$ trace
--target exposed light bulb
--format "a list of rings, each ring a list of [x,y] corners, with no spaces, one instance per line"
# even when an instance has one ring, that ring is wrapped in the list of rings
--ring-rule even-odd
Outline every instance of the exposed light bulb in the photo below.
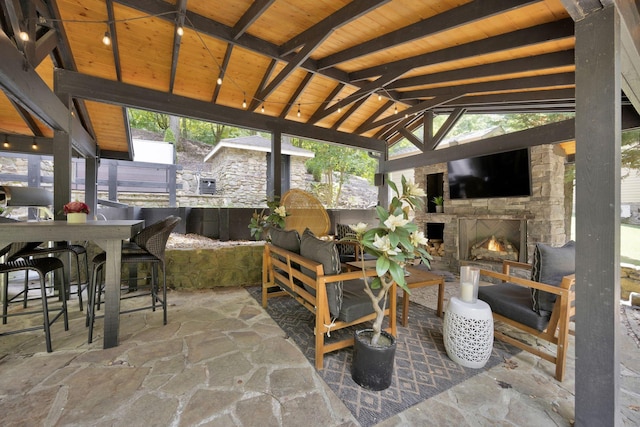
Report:
[[[337,111],[339,113],[341,113],[341,108],[339,105]]]
[[[4,138],[3,146],[4,148],[8,148],[10,147],[10,143],[9,143],[7,135],[5,135],[5,140]]]
[[[408,118],[408,114],[406,112],[404,116],[406,118]]]
[[[102,41],[104,45],[109,46],[111,43],[111,39],[108,31],[107,30],[104,34]]]
[[[24,31],[20,31],[19,34],[19,38],[23,41],[29,41],[29,37],[28,33]]]
[[[377,97],[378,101],[381,101],[382,99],[381,93],[380,95],[379,93]]]
[[[398,111],[397,106],[394,106],[394,114],[398,114]]]
[[[217,85],[221,85],[223,81],[222,82],[222,77],[218,77],[217,80]]]
[[[179,36],[183,36],[184,32],[184,30],[182,26],[178,26],[176,31]]]
[[[297,117],[301,117],[301,114],[300,105],[299,103],[297,113]]]
[[[263,103],[261,107],[261,112],[264,113],[265,112],[265,108]]]
[[[246,109],[247,107],[246,99],[243,99],[242,106],[243,109]]]
[[[32,148],[33,150],[37,150],[38,149],[38,145],[36,140],[34,137],[32,144]]]

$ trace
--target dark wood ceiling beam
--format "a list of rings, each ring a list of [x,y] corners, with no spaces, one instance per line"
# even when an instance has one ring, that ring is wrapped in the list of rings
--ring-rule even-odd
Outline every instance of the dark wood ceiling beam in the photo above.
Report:
[[[371,82],[367,83],[355,92],[342,99],[330,106],[326,108],[319,114],[315,117],[313,122],[309,121],[309,123],[315,123],[321,119],[330,115],[337,111],[340,108],[345,108],[349,105],[362,99],[368,97],[379,89],[384,87],[389,83],[393,81],[409,70],[402,70],[380,76],[379,78]]]
[[[55,29],[50,29],[36,41],[35,47],[35,51],[33,61],[33,65],[37,67],[44,59],[50,55],[53,50],[57,47],[58,43],[58,36]]]
[[[256,109],[260,102],[259,100],[264,100],[283,83],[285,79],[289,77],[312,53],[330,34],[330,32],[324,34],[320,34],[316,39],[311,41],[302,48],[286,65],[277,76],[272,79],[267,86],[256,95],[251,101],[249,109],[250,111],[254,111]]]
[[[323,115],[325,110],[345,86],[344,84],[338,83],[334,88],[325,98],[324,100],[318,107],[311,116],[307,122],[308,123],[314,123],[321,119],[325,115]]]
[[[307,86],[314,74],[311,73],[307,73],[292,95],[287,102],[284,108],[280,113],[279,118],[283,119],[287,116],[289,111],[293,105],[297,102],[301,94]]]
[[[571,66],[575,64],[574,53],[574,49],[512,60],[498,62],[448,71],[401,79],[391,83],[385,88],[390,89],[400,89],[409,87],[452,82],[468,79],[487,77],[532,71],[542,70],[551,68]]]
[[[441,13],[413,24],[328,56],[318,61],[317,65],[319,70],[331,67],[370,54],[391,48],[395,46],[474,22],[530,4],[538,2],[538,0],[521,0],[505,2],[504,0],[484,0],[480,1],[475,1]]]
[[[107,10],[109,23],[108,21],[109,34],[111,39],[111,47],[113,55],[116,74],[117,81],[122,81],[122,74],[120,58],[119,51],[119,46],[115,22],[115,17],[112,0],[106,0],[105,2]]]
[[[466,110],[462,108],[458,108],[453,111],[447,118],[443,124],[429,142],[429,150],[435,150],[437,146],[441,143],[444,138],[459,121],[462,117],[465,114]]]
[[[400,100],[417,99],[439,96],[451,96],[456,94],[460,96],[476,93],[498,91],[521,90],[549,87],[575,85],[575,77],[574,73],[562,73],[558,74],[554,74],[486,82],[435,88],[399,92]]]
[[[27,51],[27,47],[28,41],[24,41],[19,37],[20,31],[25,31],[29,36],[29,40],[32,41],[36,39],[35,32],[35,25],[29,25],[29,23],[25,16],[25,11],[23,11],[21,3],[19,0],[8,0],[3,3],[3,7],[6,11],[6,15],[13,34],[13,39],[18,49],[24,53],[28,58]]]
[[[301,47],[316,39],[323,34],[327,34],[338,28],[351,22],[371,11],[389,2],[391,0],[355,0],[328,16],[316,24],[281,45],[280,50],[282,56],[289,54]]]
[[[386,111],[394,104],[394,100],[387,100],[366,120],[361,124],[359,128],[355,130],[355,133],[362,133],[361,128],[370,128],[370,124],[372,123]]]
[[[260,83],[259,84],[255,94],[251,97],[255,100],[258,105],[264,105],[264,99],[258,98],[258,93],[264,89],[272,74],[278,62],[274,59],[272,59],[269,65],[264,73]]]
[[[224,77],[225,71],[229,63],[230,59],[234,46],[233,44],[228,44],[225,53],[218,76],[216,80],[219,78],[224,84]],[[218,95],[221,89],[221,85],[216,84],[212,98],[213,103],[217,102]]]
[[[249,8],[237,22],[234,26],[231,32],[231,36],[233,40],[236,40],[243,35],[252,24],[273,4],[275,0],[254,0],[254,1]]]
[[[278,131],[286,134],[381,152],[386,150],[386,142],[349,133],[317,127],[247,111],[241,111],[236,108],[227,107],[141,87],[60,69],[54,71],[57,86],[62,91],[75,97],[129,107],[138,108],[174,115],[270,132]]]
[[[448,102],[445,106],[471,106],[485,104],[516,104],[546,102],[550,103],[555,102],[575,102],[575,88],[564,88],[560,89],[541,90],[522,92],[513,92],[497,94],[475,95],[466,95]]]
[[[404,127],[399,129],[398,128],[398,133],[408,140],[411,143],[415,146],[419,148],[423,147],[423,141],[421,140],[415,135],[406,128]]]
[[[11,98],[9,100],[27,126],[28,126],[32,133],[36,136],[43,136],[42,132],[38,126],[36,121],[29,112]]]
[[[400,159],[390,160],[384,163],[382,173],[387,173],[399,170],[447,162],[453,160],[503,152],[522,148],[526,148],[546,144],[553,144],[570,141],[575,138],[575,119],[571,119],[549,124],[521,131],[484,139],[479,141],[431,151]]]
[[[368,68],[349,74],[352,82],[368,79],[399,70],[418,68],[422,66],[479,56],[487,54],[529,46],[554,40],[561,40],[574,36],[574,27],[572,19],[566,19],[496,36],[461,45],[456,46]]]
[[[172,53],[170,77],[169,88],[169,92],[173,92],[178,63],[179,54],[181,43],[182,36],[178,32],[178,28],[183,27],[184,23],[184,15],[186,11],[187,0],[179,0],[176,5],[177,15],[174,31],[174,35]]]
[[[331,129],[333,129],[337,130],[341,125],[343,123],[353,114],[357,111],[357,110],[366,100],[366,98],[363,98],[350,105],[347,110],[331,127]]]
[[[424,112],[423,111],[432,109],[438,106],[449,102],[462,95],[452,96],[448,96],[439,96],[423,102],[404,110],[401,113],[403,117],[406,114],[411,115]],[[396,115],[388,116],[382,119],[367,124],[363,123],[356,131],[358,134],[366,131],[372,129],[398,121],[400,114]]]
[[[467,107],[467,114],[511,114],[534,113],[571,113],[575,112],[575,104],[565,104],[561,103],[555,104],[546,104],[514,105],[510,105],[506,104],[502,105],[480,105]],[[437,114],[449,114],[455,109],[452,107],[450,108],[442,108],[437,110]]]

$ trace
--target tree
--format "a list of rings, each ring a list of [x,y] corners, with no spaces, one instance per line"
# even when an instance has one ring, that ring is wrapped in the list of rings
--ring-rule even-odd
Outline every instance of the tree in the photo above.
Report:
[[[621,164],[623,168],[640,170],[640,129],[634,129],[622,133],[621,140]],[[629,174],[627,173],[621,178],[625,178]]]

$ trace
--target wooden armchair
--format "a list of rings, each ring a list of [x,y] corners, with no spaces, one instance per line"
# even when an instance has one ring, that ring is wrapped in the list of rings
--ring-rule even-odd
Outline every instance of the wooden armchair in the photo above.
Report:
[[[522,331],[530,334],[537,339],[541,339],[555,345],[555,352],[550,352],[533,344],[529,344],[508,335],[496,329],[493,333],[495,337],[512,345],[536,355],[556,365],[555,378],[559,381],[563,381],[566,364],[566,356],[568,348],[569,326],[571,318],[575,315],[575,274],[563,276],[558,286],[538,282],[512,275],[511,268],[531,269],[532,265],[511,261],[503,261],[503,273],[480,269],[481,277],[491,277],[503,282],[498,284],[480,287],[478,298],[488,303],[492,309],[494,320],[503,322]],[[548,293],[547,297],[555,296],[551,311],[541,310],[534,310],[534,300],[531,293],[533,289]]]

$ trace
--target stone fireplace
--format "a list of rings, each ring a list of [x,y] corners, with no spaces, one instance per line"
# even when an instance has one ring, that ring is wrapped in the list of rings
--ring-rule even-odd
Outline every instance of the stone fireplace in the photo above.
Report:
[[[447,176],[447,165],[443,163],[416,168],[414,178],[416,183],[422,186],[430,200],[435,194],[429,194],[429,187],[427,183],[434,174],[443,176],[441,193],[444,197],[444,213],[426,212],[416,212],[416,222],[422,226],[431,246],[438,246],[439,254],[432,252],[434,268],[457,272],[462,264],[481,264],[486,267],[497,268],[501,263],[501,259],[514,258],[522,262],[531,262],[534,248],[537,242],[542,242],[556,246],[560,246],[566,242],[564,202],[564,187],[565,155],[559,146],[542,145],[531,148],[531,163],[532,195],[527,197],[494,198],[450,200]],[[474,245],[487,246],[492,237],[504,246],[511,245],[508,251],[499,250],[499,255],[487,253],[485,248],[478,248],[480,253],[470,254]]]

